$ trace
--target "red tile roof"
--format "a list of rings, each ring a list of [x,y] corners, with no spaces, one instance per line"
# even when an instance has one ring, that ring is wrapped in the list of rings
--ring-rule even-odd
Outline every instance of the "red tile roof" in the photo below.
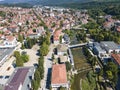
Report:
[[[112,56],[116,62],[120,65],[120,54],[112,54]]]
[[[61,30],[56,30],[54,33],[54,39],[55,41],[59,40],[60,34],[61,34]]]
[[[6,36],[6,40],[8,41],[12,41],[16,38],[13,36]]]
[[[67,83],[67,79],[66,68],[65,64],[55,64],[54,66],[53,64],[52,71],[52,82],[50,83],[55,84]]]

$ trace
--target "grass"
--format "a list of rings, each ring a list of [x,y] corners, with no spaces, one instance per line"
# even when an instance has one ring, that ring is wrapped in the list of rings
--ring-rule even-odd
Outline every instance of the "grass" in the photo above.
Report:
[[[89,63],[87,61],[83,53],[82,48],[78,47],[80,48],[73,48],[71,49],[73,56],[75,67],[76,70],[79,70],[85,68],[91,67]],[[88,85],[89,87],[89,83],[87,83],[86,78],[86,76],[89,71],[85,71],[74,75],[74,78],[72,78],[71,86],[71,90],[80,90],[80,80],[82,79],[84,84],[85,82],[86,84],[87,85],[83,84],[83,87],[87,88]],[[84,89],[82,90],[86,90],[88,89]]]
[[[82,79],[86,77],[86,74],[89,72],[81,72],[83,73],[75,74],[71,85],[71,90],[80,90],[80,79]]]
[[[82,48],[73,48],[71,49],[73,56],[75,67],[75,69],[78,69],[76,70],[84,68],[85,66],[85,68],[90,66],[90,64],[88,64],[86,59],[84,55],[83,56]]]
[[[82,89],[85,90],[91,90],[89,84],[88,79],[84,79],[83,78],[82,82],[81,86],[82,84]]]

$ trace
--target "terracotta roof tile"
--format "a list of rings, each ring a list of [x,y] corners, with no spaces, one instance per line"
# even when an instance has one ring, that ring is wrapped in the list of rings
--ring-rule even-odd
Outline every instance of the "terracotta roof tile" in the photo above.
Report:
[[[116,62],[120,65],[120,54],[112,54],[112,56]]]
[[[54,66],[53,64],[52,71],[52,82],[50,83],[55,84],[67,83],[67,77],[66,72],[66,68],[65,64],[55,64]]]

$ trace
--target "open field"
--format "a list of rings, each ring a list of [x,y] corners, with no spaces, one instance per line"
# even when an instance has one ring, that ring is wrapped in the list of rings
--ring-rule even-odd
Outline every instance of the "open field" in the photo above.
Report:
[[[84,55],[81,47],[77,47],[79,48],[73,48],[71,49],[73,56],[75,67],[75,68],[77,71],[86,70],[84,71],[74,75],[73,81],[71,85],[71,90],[80,90],[80,86],[81,88],[80,83],[81,78],[83,81],[86,77],[86,74],[91,70],[88,70],[86,69],[91,68],[90,64],[88,63]]]
[[[83,73],[75,74],[73,79],[74,79],[71,85],[71,90],[80,90],[80,79],[82,79],[86,77],[86,74],[89,72],[81,72]]]
[[[78,47],[80,48],[73,48],[71,49],[73,56],[75,67],[75,69],[79,70],[77,69],[83,69],[91,66],[89,65],[91,64],[87,63],[87,61],[84,55],[83,56],[82,48]]]

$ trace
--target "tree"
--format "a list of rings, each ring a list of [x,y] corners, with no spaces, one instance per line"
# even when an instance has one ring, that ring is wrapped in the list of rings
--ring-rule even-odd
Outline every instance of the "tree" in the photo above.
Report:
[[[27,38],[27,44],[28,48],[32,48],[33,44],[32,46],[32,40],[29,38]]]
[[[66,70],[69,71],[71,70],[72,66],[68,61],[64,63],[66,64]]]
[[[21,49],[25,49],[25,47],[23,43],[22,44]]]
[[[52,60],[56,59],[55,58],[53,52],[52,55]]]
[[[19,51],[15,51],[14,54],[14,55],[16,58],[16,66],[21,67],[19,66],[23,66],[23,60],[21,59],[20,52]]]
[[[43,56],[47,55],[47,54],[49,50],[49,47],[44,41],[40,48],[40,55]]]
[[[22,67],[23,65],[23,60],[20,58],[16,58],[16,66],[18,67]]]
[[[97,59],[97,57],[93,56],[95,57],[91,57],[90,62],[92,66],[95,66]]]
[[[22,43],[23,41],[23,37],[22,34],[21,36],[19,32],[18,37],[18,41]]]
[[[115,86],[117,82],[118,76],[118,69],[117,65],[116,65],[112,62],[108,62],[107,65],[106,65],[104,70],[108,79],[110,80],[113,86]]]
[[[61,35],[59,39],[60,43],[62,43],[62,37]]]
[[[107,76],[109,80],[112,80],[113,79],[113,75],[111,71],[106,71]]]
[[[18,51],[14,51],[14,55],[17,59],[18,58],[20,57],[20,52]]]
[[[28,62],[29,60],[29,56],[25,54],[23,54],[22,56],[21,54],[21,58],[24,62]]]

